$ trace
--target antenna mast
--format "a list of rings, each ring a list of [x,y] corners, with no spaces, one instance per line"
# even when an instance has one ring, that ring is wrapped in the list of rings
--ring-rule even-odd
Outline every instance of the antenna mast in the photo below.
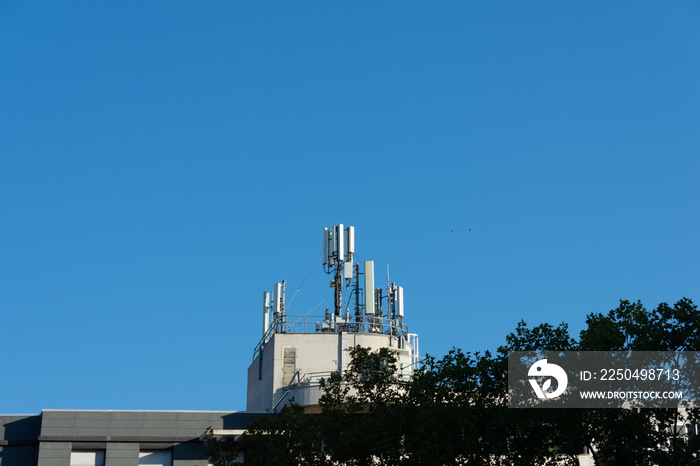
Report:
[[[334,287],[334,314],[341,317],[343,310],[343,288],[347,289],[352,280],[353,276],[354,236],[354,226],[344,227],[342,223],[331,228],[324,228],[323,233],[324,261],[324,268],[328,274],[333,274],[333,278],[330,283],[330,287]]]
[[[381,334],[390,336],[389,343],[391,347],[397,341],[399,349],[404,348],[411,338],[404,322],[404,303],[403,288],[390,280],[389,262],[386,266],[386,288],[375,287],[375,264],[373,260],[365,260],[363,264],[355,263],[355,227],[340,224],[327,228],[323,228],[322,245],[323,269],[330,277],[329,285],[333,288],[333,313],[327,307],[322,321],[307,320],[307,313],[302,316],[286,315],[286,280],[274,284],[272,291],[263,293],[262,338],[255,350],[255,354],[262,353],[263,347],[278,333],[308,332],[315,323],[315,332],[358,333]]]

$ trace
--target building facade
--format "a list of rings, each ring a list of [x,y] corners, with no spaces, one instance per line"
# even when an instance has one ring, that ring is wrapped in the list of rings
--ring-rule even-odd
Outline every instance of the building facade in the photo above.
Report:
[[[206,446],[202,440],[203,435],[208,427],[230,436],[240,435],[245,429],[247,424],[256,414],[241,412],[207,411],[124,411],[102,410],[45,410],[36,415],[0,416],[0,466],[134,466],[138,465],[187,466],[207,466]]]

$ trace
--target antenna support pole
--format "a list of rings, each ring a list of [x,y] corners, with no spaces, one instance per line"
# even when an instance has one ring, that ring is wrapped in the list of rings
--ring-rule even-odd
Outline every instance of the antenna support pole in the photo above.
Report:
[[[343,279],[342,262],[337,262],[336,265],[335,276],[332,285],[334,288],[335,301],[334,299],[335,315],[340,316],[342,312],[342,291]]]

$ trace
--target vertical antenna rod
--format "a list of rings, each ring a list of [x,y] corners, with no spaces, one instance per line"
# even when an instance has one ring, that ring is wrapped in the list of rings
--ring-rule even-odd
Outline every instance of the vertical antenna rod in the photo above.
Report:
[[[266,291],[263,294],[263,339],[265,336],[269,326],[270,302],[270,293]]]

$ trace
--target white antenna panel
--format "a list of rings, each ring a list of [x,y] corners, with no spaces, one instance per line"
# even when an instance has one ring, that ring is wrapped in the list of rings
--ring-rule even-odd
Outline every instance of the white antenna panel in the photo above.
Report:
[[[263,336],[264,336],[269,326],[269,317],[270,297],[270,293],[266,291],[263,294]]]
[[[337,249],[336,232],[336,227],[333,227],[329,232],[329,241],[328,262],[330,265],[334,265],[335,262],[334,259]]]
[[[382,289],[380,288],[376,288],[375,291],[375,313],[380,316],[382,315],[382,302],[383,298],[382,293]]]
[[[353,263],[352,258],[344,263],[344,278],[349,280],[352,279],[353,275]]]
[[[343,224],[339,224],[336,228],[337,252],[337,258],[338,262],[344,262],[345,254],[345,248],[344,241],[345,237]]]
[[[274,286],[272,296],[273,313],[276,315],[281,312],[282,302],[282,284],[277,282]]]
[[[329,244],[330,240],[330,230],[327,228],[323,228],[323,237],[322,241],[323,245],[322,254],[324,260],[323,265],[329,264],[330,260],[330,248]]]
[[[404,306],[403,291],[403,287],[400,287],[400,286],[395,288],[395,294],[396,312],[399,317],[403,318],[404,314]]]
[[[365,306],[365,315],[374,315],[375,311],[375,302],[374,279],[374,261],[364,261],[364,284]]]
[[[345,231],[346,233],[346,245],[348,260],[352,260],[354,252],[354,226],[348,226]]]

